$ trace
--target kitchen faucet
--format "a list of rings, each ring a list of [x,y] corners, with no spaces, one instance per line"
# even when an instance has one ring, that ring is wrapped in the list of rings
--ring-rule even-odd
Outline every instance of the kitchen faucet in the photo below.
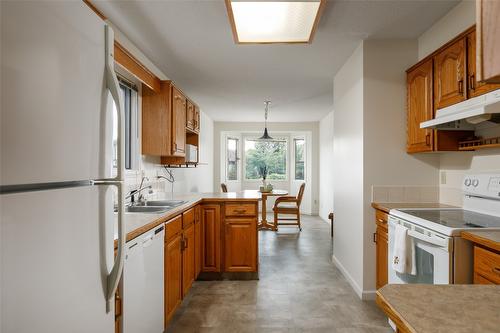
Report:
[[[152,186],[150,185],[143,187],[144,180],[150,181],[149,180],[149,178],[145,176],[143,178],[142,176],[141,182],[138,188],[138,189],[130,191],[129,195],[126,196],[125,199],[131,198],[131,204],[133,205],[135,201],[135,195],[140,193],[144,190],[147,189],[149,189],[149,193],[152,193]],[[140,195],[139,198],[139,202],[142,201],[143,197],[141,193]]]

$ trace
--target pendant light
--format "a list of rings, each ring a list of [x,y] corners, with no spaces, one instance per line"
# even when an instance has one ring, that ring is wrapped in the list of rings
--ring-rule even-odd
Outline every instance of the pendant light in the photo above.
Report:
[[[263,135],[257,140],[266,141],[272,140],[274,139],[270,136],[269,136],[267,128],[267,123],[269,104],[272,102],[270,101],[266,101],[264,102],[265,106],[265,127]]]

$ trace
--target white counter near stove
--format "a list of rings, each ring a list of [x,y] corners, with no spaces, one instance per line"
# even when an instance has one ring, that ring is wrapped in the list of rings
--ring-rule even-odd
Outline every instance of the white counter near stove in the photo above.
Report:
[[[390,210],[389,225],[388,277],[389,283],[461,284],[472,283],[473,263],[472,243],[460,237],[460,231],[483,229],[500,230],[500,173],[496,174],[481,174],[467,175],[464,179],[463,187],[464,203],[464,208],[402,209]],[[408,236],[412,238],[416,250],[415,263],[418,274],[398,273],[393,270],[391,264],[394,245],[394,231],[397,224],[406,227]]]

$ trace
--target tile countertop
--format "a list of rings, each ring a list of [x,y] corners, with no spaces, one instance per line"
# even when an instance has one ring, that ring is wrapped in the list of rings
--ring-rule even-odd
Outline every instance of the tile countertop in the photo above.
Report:
[[[195,193],[179,195],[176,195],[172,198],[169,193],[165,193],[163,197],[159,197],[158,200],[181,200],[186,201],[186,203],[165,212],[157,213],[125,213],[125,222],[126,242],[154,228],[164,222],[178,215],[184,211],[194,206],[202,201],[214,202],[235,201],[259,201],[262,197],[260,191],[245,190],[247,191],[220,193]],[[117,240],[117,223],[116,219],[117,215],[115,214],[115,229],[114,239]]]
[[[377,303],[382,309],[397,325],[401,332],[424,333],[464,332],[498,333],[500,326],[500,285],[453,285],[395,284],[385,286],[377,291]]]
[[[383,211],[387,213],[392,209],[405,208],[457,208],[456,206],[446,205],[448,204],[434,203],[386,203],[372,202],[372,207],[379,210]]]

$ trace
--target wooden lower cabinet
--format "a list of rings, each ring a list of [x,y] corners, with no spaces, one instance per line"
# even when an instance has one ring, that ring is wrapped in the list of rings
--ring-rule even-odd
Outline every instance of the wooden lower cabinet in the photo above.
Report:
[[[388,215],[384,212],[376,209],[376,224],[377,226],[376,233],[374,236],[374,240],[376,244],[376,288],[378,289],[382,287],[388,283],[388,228],[387,230]]]
[[[182,238],[182,234],[177,234],[169,239],[166,243],[165,248],[165,323],[166,325],[169,321],[182,301],[182,253],[181,248]]]
[[[185,297],[189,291],[196,277],[195,274],[195,225],[196,224],[192,223],[183,230],[182,260],[183,266],[182,270],[183,290],[183,297]]]
[[[257,218],[242,218],[240,219],[227,219],[224,224],[225,233],[224,238],[224,271],[229,272],[257,272]]]
[[[202,245],[201,268],[202,272],[221,272],[221,252],[221,210],[219,204],[202,204],[200,208],[201,222]]]
[[[195,209],[195,277],[197,278],[200,273],[201,273],[202,263],[202,225],[200,219],[200,208],[198,205]]]
[[[492,250],[486,249],[475,245],[474,250],[474,284],[500,284],[500,254]]]

